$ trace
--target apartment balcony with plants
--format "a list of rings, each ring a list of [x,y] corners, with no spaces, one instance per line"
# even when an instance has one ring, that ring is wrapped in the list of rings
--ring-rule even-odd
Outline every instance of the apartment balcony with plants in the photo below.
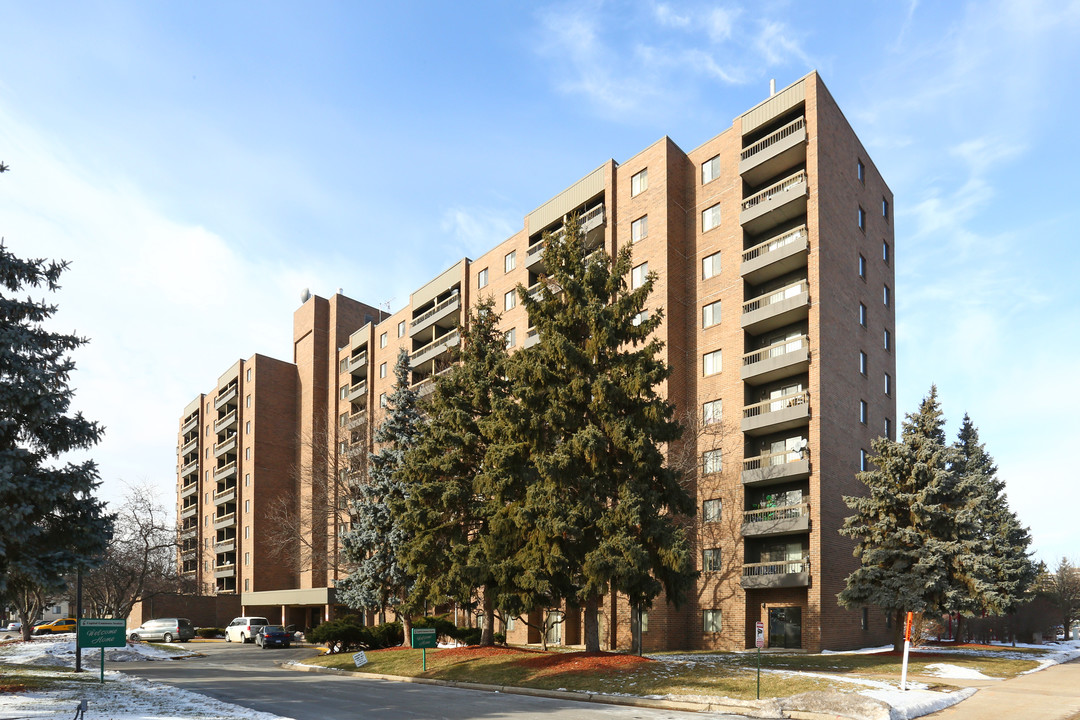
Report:
[[[747,437],[741,479],[743,486],[768,486],[808,478],[810,474],[810,463],[807,438],[804,431],[795,430],[761,437]]]

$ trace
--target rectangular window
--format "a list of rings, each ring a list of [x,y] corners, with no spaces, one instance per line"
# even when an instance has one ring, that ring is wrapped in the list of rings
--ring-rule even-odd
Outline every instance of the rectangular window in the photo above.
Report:
[[[884,219],[888,220],[889,216],[889,203],[888,199],[883,197],[882,200],[882,215]]]
[[[703,612],[703,631],[706,633],[719,633],[721,630],[721,610],[717,609],[705,609]]]
[[[859,414],[860,422],[864,425],[868,423],[868,406],[866,400],[860,400],[859,405]]]
[[[380,336],[380,348],[385,348],[388,343],[388,335],[385,331]]]
[[[703,550],[702,563],[702,572],[716,572],[721,570],[721,553],[720,548],[708,548]]]
[[[717,252],[704,258],[702,262],[703,272],[703,279],[708,279],[717,275],[719,275],[721,268],[721,253]]]
[[[703,376],[709,376],[721,372],[722,368],[722,355],[721,350],[717,350],[703,355]]]
[[[250,435],[251,433],[251,422],[250,420],[245,422],[245,434]]]
[[[246,397],[245,401],[245,405],[247,408],[251,408],[252,396],[249,392]]]
[[[869,467],[869,457],[867,451],[864,449],[860,449],[860,471],[864,472],[868,471]]]
[[[857,177],[860,182],[865,182],[865,168],[864,164],[861,160],[857,160]]]
[[[406,322],[403,320],[398,323],[397,330],[397,337],[401,337],[404,336],[406,327]]]
[[[884,375],[884,381],[885,393],[888,397],[892,395],[892,379],[890,374],[886,373]]]
[[[887,351],[891,351],[892,344],[891,341],[891,332],[886,328],[883,332],[883,348]]]
[[[706,184],[719,177],[720,173],[720,156],[718,155],[704,162],[702,166],[702,185]]]
[[[863,328],[867,327],[867,308],[864,303],[859,302],[859,323]]]
[[[866,260],[864,256],[860,254],[858,257],[858,273],[860,278],[864,280],[866,279]]]
[[[244,531],[244,537],[245,539],[249,539],[250,535],[250,526],[245,526]]]
[[[339,415],[339,426],[344,427],[347,423],[349,414],[346,412]]]
[[[246,381],[250,382],[252,379],[252,369],[248,368],[246,372]]]
[[[245,460],[250,460],[251,456],[251,449],[252,448],[249,447],[245,448]]]
[[[720,203],[708,208],[702,212],[702,232],[707,232],[719,226],[721,222],[721,212]]]
[[[888,241],[882,241],[882,257],[884,262],[888,265],[890,262],[890,247]]]
[[[858,209],[858,225],[859,229],[865,232],[866,228],[866,213],[864,209],[860,206]]]
[[[246,473],[245,475],[244,486],[249,488],[250,484],[250,473]]]
[[[888,439],[892,439],[892,424],[890,418],[884,418],[884,436]]]
[[[244,565],[249,567],[250,563],[250,552],[245,552],[244,559]]]
[[[716,301],[703,307],[702,312],[702,324],[703,328],[708,328],[720,323],[721,319],[721,301]]]
[[[638,326],[642,323],[649,319],[650,313],[648,309],[646,309],[636,314],[632,321],[633,326]]]
[[[635,290],[643,285],[647,278],[648,274],[648,263],[646,262],[633,268],[631,276],[631,288]]]
[[[719,499],[711,499],[703,501],[703,510],[702,517],[705,522],[719,522],[722,518],[722,501]]]
[[[702,453],[702,470],[703,474],[711,474],[721,472],[722,466],[722,451],[718,449],[706,451]]]
[[[512,328],[504,333],[506,347],[511,348],[515,346],[516,340],[516,328]]]
[[[648,236],[648,217],[645,215],[632,222],[631,227],[631,242],[636,243],[644,239]]]
[[[866,632],[869,629],[868,608],[863,607],[861,613],[861,629]]]
[[[648,173],[647,168],[635,174],[631,178],[631,197],[636,196],[648,188]]]
[[[862,375],[867,375],[868,365],[868,359],[866,354],[864,351],[860,351],[859,356],[859,370]]]
[[[380,407],[383,408],[387,407],[387,394],[385,393],[380,394],[379,403]]]
[[[885,285],[883,287],[883,303],[887,308],[891,302],[891,292],[889,286]]]
[[[245,593],[250,591],[250,579],[245,577],[244,582],[244,589]]]
[[[703,404],[703,425],[710,425],[720,422],[722,418],[722,400],[718,399]]]
[[[639,610],[640,624],[640,629],[642,633],[648,632],[648,611],[643,609]]]
[[[347,384],[342,385],[339,392],[339,398],[343,400],[347,398],[349,391],[349,384],[345,383]]]
[[[387,375],[387,364],[388,363],[384,362],[380,364],[379,371],[379,377],[384,379]]]
[[[512,251],[504,257],[504,271],[509,272],[515,269],[516,265],[516,251]]]
[[[488,282],[488,268],[483,268],[485,269],[480,270],[477,276],[477,280],[478,288],[483,288],[487,286]]]
[[[510,310],[516,306],[516,291],[512,290],[504,294],[504,310]]]

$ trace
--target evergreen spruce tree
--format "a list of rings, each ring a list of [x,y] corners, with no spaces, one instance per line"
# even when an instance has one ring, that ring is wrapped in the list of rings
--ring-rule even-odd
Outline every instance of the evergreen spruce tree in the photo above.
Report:
[[[491,442],[482,426],[489,430],[494,405],[509,394],[506,376],[507,348],[492,298],[484,298],[463,328],[461,349],[455,356],[456,364],[436,378],[434,390],[424,407],[428,422],[415,447],[406,454],[403,476],[408,486],[403,522],[407,537],[401,557],[411,575],[417,579],[412,591],[413,602],[440,604],[449,598],[466,605],[479,588],[484,620],[480,645],[493,645],[495,612],[499,591],[493,569],[503,558],[488,556],[487,551],[497,544],[487,542],[491,532],[489,520],[502,500],[485,485],[484,457]]]
[[[58,466],[52,463],[65,452],[89,449],[101,439],[103,427],[70,410],[73,392],[68,383],[75,364],[67,355],[87,341],[79,336],[49,332],[42,324],[56,312],[57,306],[19,296],[25,289],[44,286],[49,292],[59,289],[59,279],[68,264],[36,259],[23,260],[11,254],[0,240],[0,508],[0,598],[9,586],[63,588],[63,575],[80,567],[91,567],[105,551],[112,521],[93,494],[100,483],[95,462],[90,460]]]
[[[496,420],[505,433],[489,452],[491,472],[500,474],[503,513],[492,520],[517,552],[501,567],[504,574],[512,571],[519,598],[566,602],[585,610],[585,650],[599,651],[598,612],[602,596],[613,590],[627,594],[635,607],[647,607],[663,589],[669,601],[679,603],[694,576],[687,537],[676,516],[693,515],[695,505],[680,483],[679,473],[667,466],[660,445],[678,439],[681,428],[673,419],[673,407],[655,391],[671,372],[660,357],[662,343],[651,335],[664,318],[660,308],[641,319],[656,276],[652,274],[633,291],[626,287],[631,268],[631,249],[623,249],[614,261],[603,251],[589,253],[577,216],[571,216],[560,235],[546,235],[543,262],[548,274],[536,299],[521,285],[517,291],[541,342],[510,357],[508,372],[515,398],[500,405]]]
[[[956,452],[946,444],[936,387],[932,387],[916,413],[908,414],[899,443],[880,437],[872,443],[874,469],[859,473],[858,479],[868,486],[869,495],[843,498],[855,514],[846,519],[840,533],[856,540],[855,553],[862,565],[848,576],[846,587],[837,598],[845,607],[878,606],[896,614],[894,647],[902,648],[902,613],[908,611],[940,613],[965,606],[965,598],[975,590],[970,567],[964,562],[975,533],[975,520],[969,507],[958,495],[959,483],[951,468]]]
[[[1025,600],[1037,574],[1037,569],[1030,557],[1031,536],[1009,506],[1005,492],[1005,484],[997,475],[997,467],[979,439],[978,430],[966,413],[955,443],[956,457],[952,470],[962,479],[962,485],[975,517],[975,541],[968,559],[978,588],[975,607],[970,609],[975,613],[1010,614]]]
[[[354,570],[338,586],[340,599],[350,607],[383,610],[388,607],[394,608],[402,620],[406,646],[410,643],[410,620],[406,607],[413,580],[399,559],[407,538],[401,519],[408,491],[401,474],[405,453],[415,445],[423,428],[416,390],[411,389],[409,354],[403,347],[394,366],[395,389],[387,398],[386,416],[373,437],[379,449],[371,456],[368,479],[356,488],[356,498],[351,507],[351,530],[343,537],[343,553]]]

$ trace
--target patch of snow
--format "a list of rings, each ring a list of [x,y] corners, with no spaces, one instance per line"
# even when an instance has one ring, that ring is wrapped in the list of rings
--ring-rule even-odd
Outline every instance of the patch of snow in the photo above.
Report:
[[[74,667],[76,644],[73,635],[62,635],[45,638],[33,638],[28,642],[3,643],[0,647],[0,660],[11,664],[52,665]],[[195,654],[178,646],[173,650],[167,650],[142,643],[135,643],[122,647],[105,649],[105,658],[107,662],[118,662],[160,660],[169,660],[184,657],[189,657]],[[82,653],[83,667],[90,668],[99,663],[101,649],[91,649],[83,648]]]
[[[886,703],[891,707],[890,720],[909,720],[938,711],[958,703],[974,694],[977,688],[966,688],[950,693],[935,692],[924,690],[916,690],[900,691],[897,687],[886,690],[863,690],[860,694],[880,700]]]
[[[925,666],[928,674],[941,678],[964,679],[1002,680],[1002,678],[997,678],[986,675],[977,670],[946,663],[933,663]]]
[[[840,654],[844,655],[857,654],[873,654],[892,651],[893,647],[892,645],[878,646],[880,647],[865,648],[853,650],[838,651],[830,650],[822,650],[821,655]]]

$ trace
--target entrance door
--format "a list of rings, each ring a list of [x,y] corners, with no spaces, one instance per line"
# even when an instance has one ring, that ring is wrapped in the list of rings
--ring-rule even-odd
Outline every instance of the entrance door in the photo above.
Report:
[[[801,648],[801,607],[789,607],[785,608],[769,608],[769,648],[785,648],[794,649]]]

